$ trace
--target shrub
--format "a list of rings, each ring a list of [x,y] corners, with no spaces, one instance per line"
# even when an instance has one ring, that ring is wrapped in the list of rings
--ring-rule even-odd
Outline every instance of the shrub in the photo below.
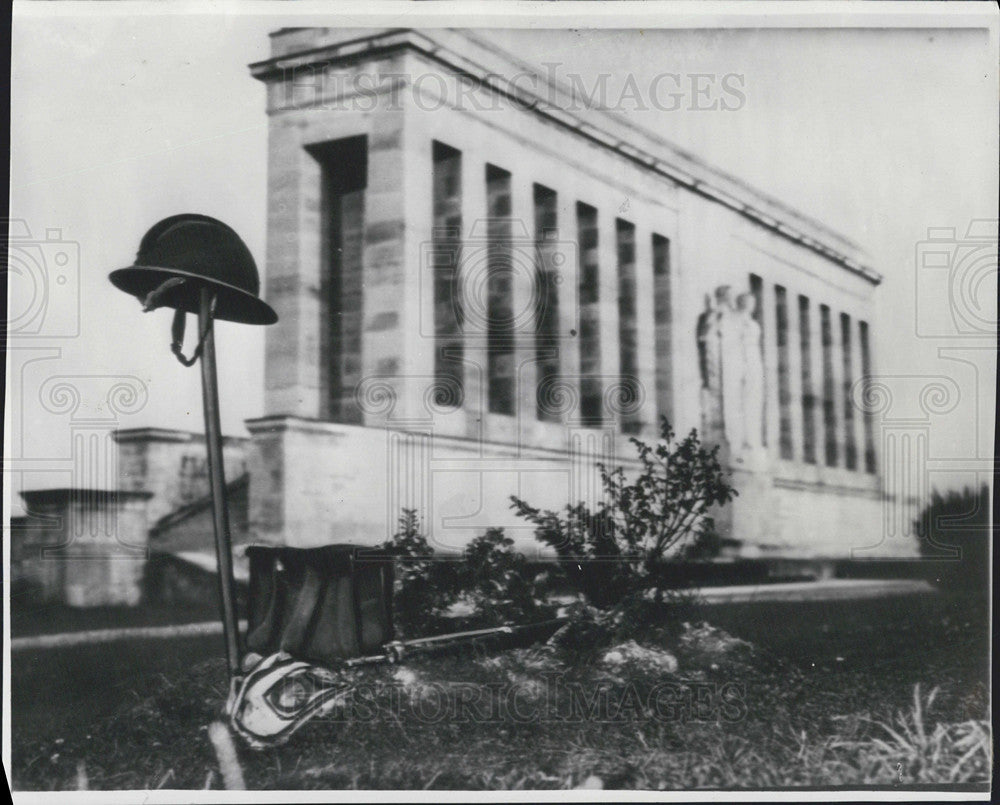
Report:
[[[456,593],[473,607],[473,619],[484,625],[498,625],[511,622],[524,623],[550,615],[553,608],[545,604],[544,574],[534,574],[524,554],[514,551],[513,540],[505,536],[503,528],[492,528],[472,540],[463,555],[463,561],[456,566]]]
[[[512,548],[514,544],[500,528],[493,528],[472,540],[460,559],[437,557],[420,527],[418,515],[414,510],[403,509],[395,534],[381,548],[395,557],[394,618],[397,628],[404,637],[416,637],[468,626],[489,626],[540,620],[552,615],[554,607],[545,604],[544,578],[534,574],[526,558]],[[472,610],[463,618],[449,617],[449,610],[457,603],[467,604]]]
[[[694,429],[682,441],[677,441],[667,419],[661,420],[660,439],[654,447],[632,437],[641,468],[635,480],[629,481],[621,467],[611,470],[598,463],[605,498],[594,510],[584,503],[569,504],[562,513],[540,509],[513,495],[511,501],[517,514],[535,525],[535,537],[555,550],[566,578],[596,607],[607,609],[652,588],[660,601],[663,592],[658,577],[665,563],[684,556],[684,549],[690,545],[704,546],[715,532],[710,508],[728,503],[737,493],[728,483],[717,458],[718,447],[703,447]]]
[[[990,574],[990,549],[991,532],[989,521],[990,500],[987,486],[983,485],[978,493],[966,487],[962,492],[951,491],[944,495],[936,491],[932,495],[931,503],[923,510],[914,525],[922,557],[940,560],[941,571],[937,577],[939,584],[949,588],[982,590],[986,588]]]
[[[422,531],[416,510],[404,509],[399,517],[396,533],[380,547],[395,558],[394,606],[394,624],[403,637],[413,637],[437,631],[447,611],[457,598],[453,569],[449,562],[435,559],[433,550]]]

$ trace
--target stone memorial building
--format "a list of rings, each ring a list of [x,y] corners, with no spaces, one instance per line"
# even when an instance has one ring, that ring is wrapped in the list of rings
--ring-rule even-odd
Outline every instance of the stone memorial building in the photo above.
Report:
[[[471,31],[284,29],[272,34],[272,57],[250,69],[266,85],[269,122],[268,225],[265,297],[281,318],[266,334],[265,416],[249,421],[249,539],[302,546],[332,543],[376,544],[388,538],[403,507],[415,508],[439,550],[457,550],[485,528],[503,525],[523,550],[533,548],[532,532],[508,508],[512,493],[547,508],[596,498],[599,488],[595,460],[632,466],[631,436],[654,440],[664,415],[681,435],[696,427],[704,439],[719,444],[740,495],[717,522],[746,557],[866,557],[911,551],[910,543],[883,544],[879,443],[874,420],[859,407],[873,363],[873,295],[881,279],[851,241],[618,116],[594,107]]]

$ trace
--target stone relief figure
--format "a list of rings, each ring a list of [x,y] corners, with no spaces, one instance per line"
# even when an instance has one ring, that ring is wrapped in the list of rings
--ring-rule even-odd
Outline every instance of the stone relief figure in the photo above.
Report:
[[[717,315],[711,296],[706,294],[705,299],[705,309],[699,316],[697,324],[697,337],[699,353],[699,365],[703,389],[711,389],[717,386],[718,362],[719,364],[717,330],[715,320]]]
[[[733,455],[739,455],[745,442],[744,429],[744,419],[742,403],[743,369],[742,360],[742,341],[743,331],[740,316],[734,308],[730,286],[722,286],[717,293],[718,323],[721,363],[722,411],[724,434]]]
[[[764,416],[764,371],[761,347],[761,328],[754,316],[757,306],[757,298],[751,293],[744,293],[737,298],[737,305],[741,334],[740,338],[742,373],[742,386],[741,395],[743,414],[743,449],[759,449],[762,445],[763,422]]]
[[[705,295],[705,309],[700,315],[697,322],[697,339],[699,354],[699,366],[701,378],[701,387],[702,429],[704,438],[714,441],[721,437],[722,422],[721,363],[719,324],[720,311],[711,295]]]
[[[714,301],[706,296],[706,310],[698,317],[697,336],[701,377],[702,424],[706,440],[713,441],[724,438],[737,462],[743,454],[760,448],[762,443],[764,391],[764,377],[761,353],[761,330],[755,319],[756,299],[752,294],[741,294],[733,305],[730,285],[716,288]]]

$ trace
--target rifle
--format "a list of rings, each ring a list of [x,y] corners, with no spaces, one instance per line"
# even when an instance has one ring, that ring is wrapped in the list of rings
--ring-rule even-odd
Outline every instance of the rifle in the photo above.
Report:
[[[409,655],[439,653],[460,648],[511,647],[530,644],[548,638],[567,622],[568,618],[557,618],[535,624],[506,626],[457,632],[431,637],[394,641],[384,644],[381,653],[342,660],[333,668],[323,667],[279,653],[264,658],[241,682],[228,710],[231,726],[252,748],[261,749],[281,744],[305,724],[346,701],[356,686],[350,675],[342,672],[367,666],[399,663]]]
[[[411,654],[435,654],[462,647],[512,647],[527,645],[547,639],[569,620],[563,617],[526,625],[508,625],[491,628],[456,632],[430,637],[392,641],[384,645],[381,654],[346,659],[342,663],[343,667],[350,668],[386,663],[391,664],[401,662]]]

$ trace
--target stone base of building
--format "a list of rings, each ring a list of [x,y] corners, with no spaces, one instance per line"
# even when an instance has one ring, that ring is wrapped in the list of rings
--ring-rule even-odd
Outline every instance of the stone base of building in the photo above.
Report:
[[[146,506],[151,493],[138,491],[58,488],[21,492],[28,514],[11,533],[11,583],[25,596],[18,601],[34,604],[62,604],[75,607],[134,605],[140,602],[147,547]]]
[[[308,547],[341,543],[374,546],[392,536],[402,509],[416,509],[431,545],[443,553],[460,552],[471,539],[491,527],[502,527],[529,558],[546,558],[550,552],[534,539],[533,527],[516,517],[509,506],[513,494],[536,506],[560,510],[570,501],[597,502],[601,488],[594,461],[610,461],[630,471],[636,465],[597,432],[567,432],[566,449],[556,450],[441,436],[432,433],[375,428],[278,416],[248,421],[253,440],[249,458],[250,488],[249,540],[256,544]],[[776,468],[764,460],[733,469],[732,482],[740,494],[715,520],[732,556],[745,558],[860,559],[915,556],[917,547],[915,539],[886,539],[883,526],[889,501],[880,494],[874,476],[858,482],[856,473],[847,473],[840,485],[830,475],[810,477],[810,469],[782,464]]]

